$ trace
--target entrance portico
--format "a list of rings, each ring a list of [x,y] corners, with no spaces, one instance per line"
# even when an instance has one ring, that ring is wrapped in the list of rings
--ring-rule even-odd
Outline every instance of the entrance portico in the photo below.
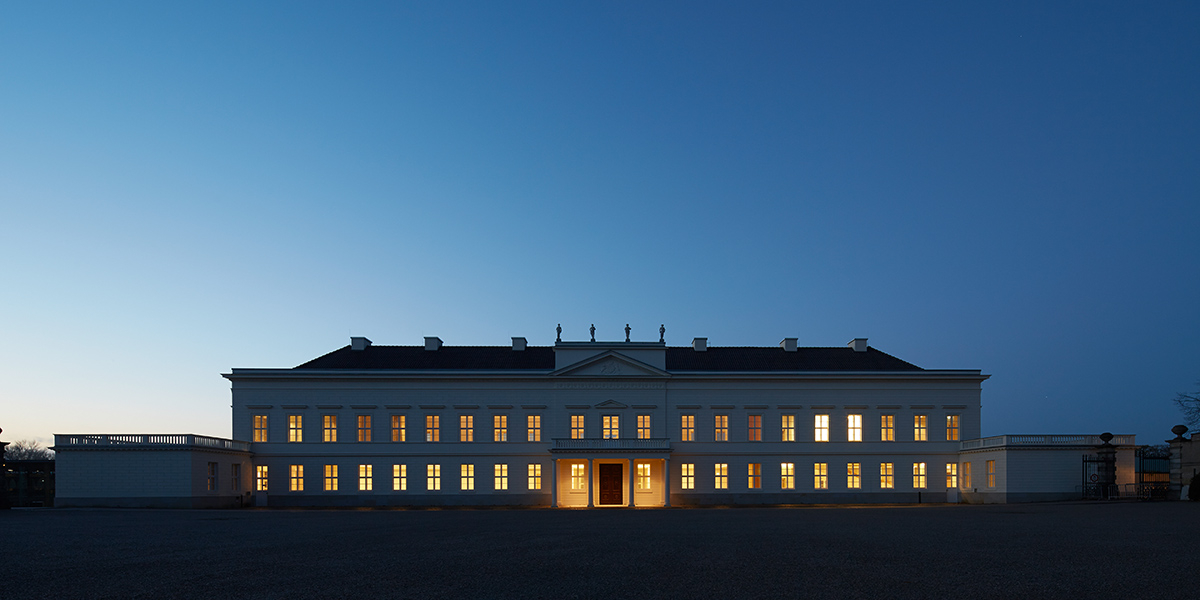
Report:
[[[552,475],[552,507],[657,507],[670,506],[668,483],[670,445],[667,439],[615,440],[572,439],[555,441]],[[645,446],[636,449],[629,446]]]

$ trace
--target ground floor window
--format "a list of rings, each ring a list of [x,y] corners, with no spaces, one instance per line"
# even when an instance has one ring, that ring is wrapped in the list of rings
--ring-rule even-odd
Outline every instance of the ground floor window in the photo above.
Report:
[[[325,491],[338,491],[338,465],[324,465],[324,487]]]
[[[748,466],[748,485],[749,489],[761,489],[761,463],[750,463]]]
[[[913,485],[914,489],[922,489],[926,488],[926,463],[913,463]]]
[[[847,463],[847,489],[861,489],[861,463]]]
[[[290,491],[304,491],[304,480],[303,465],[290,465]]]
[[[986,469],[987,487],[992,488],[996,487],[995,474],[995,460],[987,460],[986,463]]]
[[[958,474],[957,463],[946,463],[946,487],[949,489],[958,488]]]
[[[651,464],[636,464],[636,489],[641,490],[651,490],[651,485],[650,477],[651,473]]]
[[[464,491],[470,491],[474,490],[474,464],[462,464],[460,467],[460,489]]]
[[[686,490],[691,490],[695,489],[695,465],[691,463],[685,463],[681,465],[681,489]]]
[[[207,491],[216,491],[217,473],[217,463],[213,462],[209,462],[207,465]]]
[[[962,483],[963,487],[968,489],[972,487],[972,476],[971,467],[972,463],[968,462],[964,462],[962,465]]]
[[[436,491],[440,490],[441,478],[440,464],[427,464],[427,491]]]
[[[406,465],[400,464],[395,464],[393,467],[393,491],[405,491],[407,486],[407,480]]]
[[[828,489],[828,463],[814,463],[814,489],[822,490],[823,489]]]
[[[494,489],[501,491],[508,489],[508,464],[494,464]]]
[[[880,485],[881,489],[894,489],[894,463],[880,463]]]
[[[359,467],[359,491],[369,491],[373,490],[373,465],[361,464]]]
[[[586,489],[586,474],[587,470],[586,465],[580,464],[571,464],[571,490],[582,490]]]
[[[728,463],[719,463],[715,465],[715,489],[721,490],[728,489]]]
[[[781,489],[785,489],[789,490],[795,488],[795,468],[794,463],[781,463]]]
[[[528,490],[541,490],[541,464],[532,463],[528,465]]]
[[[231,490],[236,491],[240,491],[241,487],[241,464],[236,463],[231,465]]]

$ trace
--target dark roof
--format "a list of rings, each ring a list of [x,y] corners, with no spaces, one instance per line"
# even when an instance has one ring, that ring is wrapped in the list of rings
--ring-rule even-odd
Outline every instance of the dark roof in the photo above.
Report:
[[[436,351],[426,351],[423,346],[372,346],[356,352],[347,346],[300,365],[295,369],[354,370],[535,370],[552,371],[555,367],[554,348],[530,346],[524,351],[515,351],[506,346],[444,346]],[[872,348],[864,352],[856,352],[851,348],[798,348],[795,353],[772,347],[709,347],[707,351],[697,352],[690,347],[667,347],[666,352],[666,371],[741,371],[760,372],[783,371],[860,371],[864,372],[921,371],[919,367]]]

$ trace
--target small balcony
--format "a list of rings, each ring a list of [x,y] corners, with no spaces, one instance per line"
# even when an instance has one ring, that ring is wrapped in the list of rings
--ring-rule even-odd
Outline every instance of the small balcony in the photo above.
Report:
[[[592,452],[615,451],[652,451],[667,452],[671,451],[670,438],[657,438],[639,439],[635,438],[603,439],[594,438],[572,439],[554,438],[551,452]]]

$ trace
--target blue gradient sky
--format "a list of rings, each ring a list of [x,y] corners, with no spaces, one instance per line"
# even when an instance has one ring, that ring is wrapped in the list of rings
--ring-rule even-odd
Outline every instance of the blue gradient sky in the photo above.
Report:
[[[843,3],[633,4],[521,3],[143,3],[6,3],[0,10],[0,422],[7,440],[86,432],[188,432],[229,436],[229,384],[218,375],[234,367],[291,367],[364,335],[381,344],[415,344],[432,334],[452,345],[502,345],[513,335],[549,345],[560,321],[567,339],[585,339],[591,322],[602,339],[619,339],[628,321],[636,339],[655,339],[660,322],[673,346],[707,335],[711,345],[774,345],[787,336],[809,346],[841,346],[854,337],[925,368],[979,368],[993,377],[983,385],[984,434],[1117,431],[1161,441],[1181,418],[1170,399],[1200,380],[1200,3]]]

